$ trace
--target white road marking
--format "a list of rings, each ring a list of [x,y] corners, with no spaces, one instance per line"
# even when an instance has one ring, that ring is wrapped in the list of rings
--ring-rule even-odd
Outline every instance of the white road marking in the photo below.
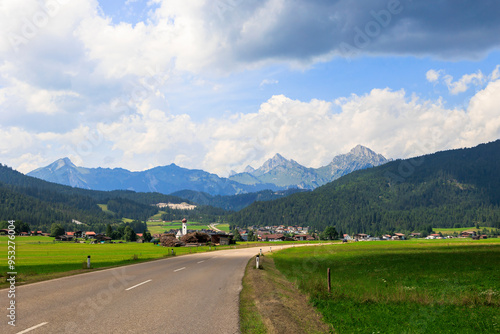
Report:
[[[205,260],[201,260],[203,261],[196,262],[199,264],[205,262]]]
[[[184,268],[180,268],[173,271],[176,272],[186,269],[186,267],[182,267]]]
[[[47,324],[49,322],[44,322],[42,323],[41,323],[37,325],[20,332],[16,333],[19,334],[23,334],[35,329],[42,326]]]
[[[138,284],[126,289],[126,291],[130,290],[134,288],[149,282],[153,280],[150,279],[148,280]]]

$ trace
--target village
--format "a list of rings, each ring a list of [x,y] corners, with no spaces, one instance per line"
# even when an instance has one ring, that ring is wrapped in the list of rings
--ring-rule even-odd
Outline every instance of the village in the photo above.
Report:
[[[167,236],[173,241],[174,239],[179,241],[187,235],[202,234],[206,234],[209,238],[204,242],[220,245],[228,245],[240,241],[276,242],[293,241],[306,241],[323,240],[328,239],[323,234],[316,231],[311,231],[311,227],[291,226],[280,225],[272,226],[250,226],[246,228],[235,228],[230,232],[225,232],[216,228],[216,224],[210,225],[210,229],[189,230],[187,219],[183,219],[181,228],[177,229],[171,229],[162,233],[153,234],[148,236],[149,232],[143,233],[135,233],[134,242],[143,243],[147,242],[160,243],[161,238]],[[407,234],[401,233],[385,234],[378,237],[363,233],[339,235],[335,240],[342,240],[346,242],[369,241],[396,240],[406,240],[415,238],[432,239],[471,238],[474,240],[487,239],[488,235],[480,233],[480,231],[464,231],[451,235],[444,235],[441,233],[432,233],[424,236],[420,233],[416,232]],[[75,231],[66,231],[62,234],[55,237],[55,241],[78,242],[90,241],[90,243],[122,243],[125,241],[119,240],[115,240],[103,233],[97,233],[94,231],[86,231],[79,230]],[[22,237],[35,236],[51,236],[51,233],[39,231],[21,232],[18,235]],[[181,244],[170,241],[170,246],[177,246]],[[7,230],[0,230],[0,235],[7,234]]]

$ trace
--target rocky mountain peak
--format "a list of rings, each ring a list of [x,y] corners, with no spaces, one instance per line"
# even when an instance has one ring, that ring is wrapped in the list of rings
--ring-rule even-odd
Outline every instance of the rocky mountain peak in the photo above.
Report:
[[[366,147],[361,145],[358,145],[352,149],[350,149],[352,150],[348,153],[359,157],[362,156],[377,156],[377,154],[373,151],[370,149]]]
[[[285,166],[293,162],[286,159],[278,153],[274,156],[274,157],[266,161],[258,170],[260,172],[266,172],[280,166]]]
[[[244,169],[244,173],[247,173],[252,174],[255,170],[254,168],[249,165]]]
[[[50,170],[54,171],[59,170],[65,167],[72,168],[76,168],[76,167],[69,158],[65,157],[57,160],[48,166],[47,166]]]

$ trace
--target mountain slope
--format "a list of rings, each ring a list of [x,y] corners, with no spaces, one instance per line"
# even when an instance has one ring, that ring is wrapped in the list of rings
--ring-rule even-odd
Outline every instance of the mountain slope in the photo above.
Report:
[[[113,191],[109,192],[80,189],[49,182],[25,175],[0,164],[0,220],[21,220],[31,225],[47,231],[53,223],[58,223],[64,226],[73,228],[72,219],[86,223],[88,228],[93,226],[98,231],[102,231],[104,224],[113,223],[121,221],[122,215],[111,215],[104,213],[98,204],[109,204],[117,208],[116,212],[125,213],[127,218],[138,219],[144,219],[156,213],[158,209],[150,205],[162,202],[180,203],[185,200],[177,197],[155,193],[137,193],[130,191]]]
[[[294,193],[308,191],[295,188],[278,191],[265,190],[258,192],[225,196],[217,195],[215,196],[205,193],[186,190],[173,193],[172,195],[183,198],[201,205],[207,205],[220,208],[229,211],[238,211],[248,206],[256,201],[268,201],[286,197]]]
[[[257,202],[245,209],[231,215],[230,222],[241,226],[252,225],[309,225],[321,230],[328,226],[335,226],[343,232],[362,232],[376,234],[384,232],[403,231],[418,231],[429,225],[443,227],[452,227],[456,225],[469,226],[479,221],[480,225],[500,226],[500,168],[500,140],[473,148],[445,151],[413,159],[393,161],[378,167],[353,172],[315,190],[309,193],[295,194],[284,199],[268,202]]]
[[[368,148],[360,145],[355,146],[349,153],[336,156],[329,165],[317,169],[317,173],[324,178],[332,181],[344,175],[346,175],[356,170],[364,169],[381,165],[390,161],[383,156],[374,152]]]

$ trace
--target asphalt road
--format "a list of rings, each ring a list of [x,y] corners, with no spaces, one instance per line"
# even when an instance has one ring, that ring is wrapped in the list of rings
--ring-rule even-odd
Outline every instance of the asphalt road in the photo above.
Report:
[[[16,327],[8,326],[8,289],[0,290],[2,317],[0,328],[0,333],[198,333],[239,333],[239,294],[245,267],[249,259],[258,253],[259,248],[249,248],[219,251],[168,258],[155,261],[94,272],[16,287]],[[262,250],[270,251],[268,247]]]

